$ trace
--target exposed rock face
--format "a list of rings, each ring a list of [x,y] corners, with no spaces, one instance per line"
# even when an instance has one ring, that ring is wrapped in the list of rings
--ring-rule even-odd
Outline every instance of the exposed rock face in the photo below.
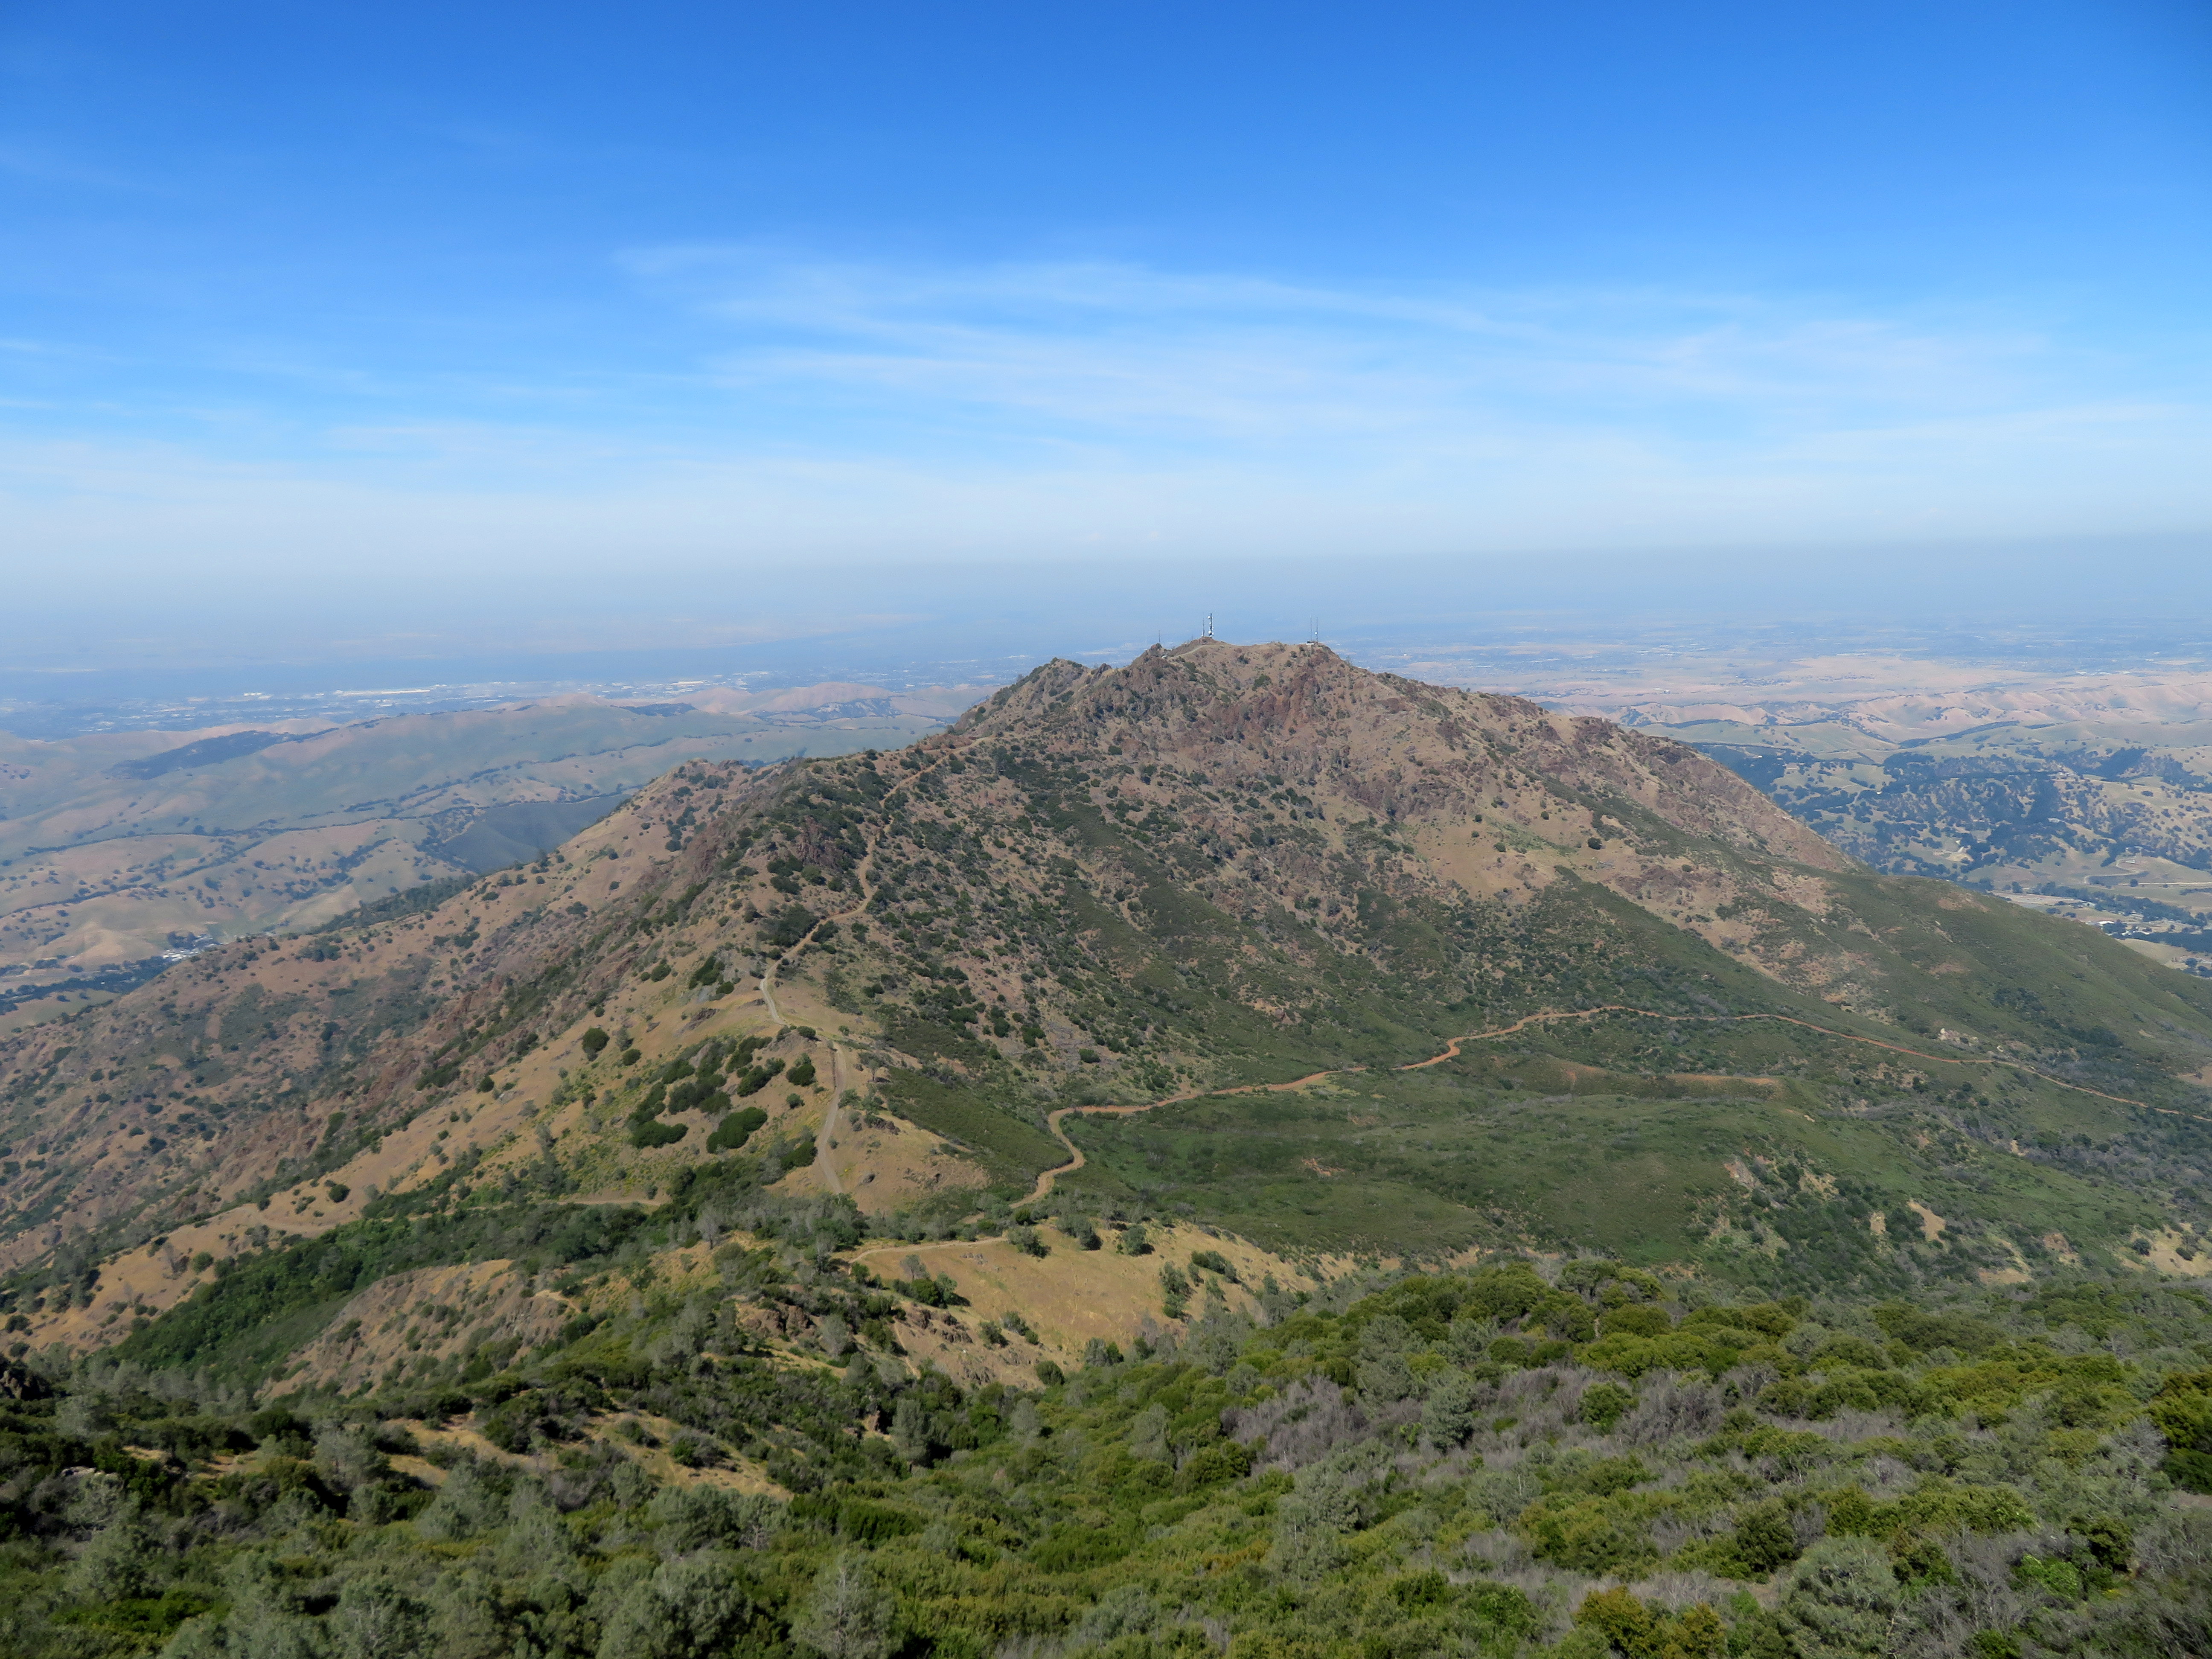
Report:
[[[1462,825],[1488,811],[1516,822],[1562,804],[1562,792],[1592,802],[1640,807],[1680,830],[1756,855],[1842,871],[1854,865],[1735,775],[1671,739],[1645,738],[1604,720],[1554,714],[1527,701],[1432,686],[1359,669],[1320,645],[1243,647],[1206,641],[1149,651],[1120,671],[1054,662],[988,700],[955,726],[956,739],[1041,739],[1049,752],[1073,757],[1165,761],[1212,769],[1221,781],[1261,782],[1278,774],[1306,787],[1323,787],[1388,823],[1442,820]]]

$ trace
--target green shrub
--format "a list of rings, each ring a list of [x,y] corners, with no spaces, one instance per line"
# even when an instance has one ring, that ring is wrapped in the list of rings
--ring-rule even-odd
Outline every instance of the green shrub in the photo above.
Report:
[[[767,1114],[756,1106],[733,1110],[724,1117],[709,1137],[707,1145],[708,1151],[716,1152],[735,1151],[743,1147],[752,1133],[767,1122]]]
[[[1610,1433],[1626,1413],[1636,1402],[1637,1396],[1629,1389],[1615,1383],[1599,1382],[1583,1390],[1578,1410],[1583,1419],[1603,1433]]]
[[[1169,1302],[1180,1304],[1188,1298],[1192,1288],[1191,1282],[1182,1268],[1170,1261],[1162,1265],[1158,1272],[1158,1279],[1164,1295]]]
[[[1231,1264],[1220,1252],[1208,1249],[1194,1251],[1189,1258],[1191,1267],[1217,1273],[1232,1283],[1238,1282]]]
[[[1887,1650],[1887,1636],[1899,1600],[1899,1588],[1885,1552],[1863,1540],[1827,1538],[1814,1545],[1794,1567],[1779,1609],[1781,1624],[1802,1659],[1868,1659]]]
[[[1600,1321],[1604,1334],[1651,1337],[1668,1335],[1674,1328],[1673,1322],[1662,1309],[1647,1305],[1632,1304],[1608,1310]]]
[[[1249,1474],[1253,1456],[1249,1448],[1234,1442],[1223,1442],[1204,1448],[1189,1457],[1177,1474],[1176,1484],[1178,1491],[1188,1492],[1229,1480],[1241,1479]]]
[[[2212,1370],[2174,1376],[2166,1380],[2149,1403],[2148,1413],[2152,1421],[2171,1448],[2163,1467],[2169,1478],[2187,1492],[2212,1495]]]
[[[1755,1577],[1763,1577],[1797,1559],[1801,1551],[1786,1508],[1778,1500],[1770,1499],[1741,1513],[1729,1541],[1732,1553],[1745,1572]]]
[[[1728,1627],[1711,1606],[1700,1602],[1671,1614],[1662,1607],[1644,1604],[1627,1588],[1617,1588],[1587,1595],[1572,1616],[1576,1626],[1600,1632],[1613,1649],[1634,1659],[1718,1659],[1729,1650]]]
[[[1595,1576],[1620,1574],[1645,1567],[1657,1561],[1658,1553],[1644,1528],[1647,1504],[1632,1498],[1571,1499],[1554,1496],[1526,1510],[1517,1522],[1535,1555],[1560,1567]]]

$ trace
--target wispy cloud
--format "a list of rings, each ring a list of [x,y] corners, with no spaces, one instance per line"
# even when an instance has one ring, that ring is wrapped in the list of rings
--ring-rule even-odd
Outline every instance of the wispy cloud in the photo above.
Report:
[[[1094,441],[1154,450],[1186,445],[1407,444],[1447,453],[1613,440],[1684,457],[1801,443],[1837,432],[1916,428],[1930,417],[2008,419],[2027,409],[2104,410],[2110,404],[2087,363],[2036,327],[1967,325],[1955,318],[1872,315],[1741,295],[1626,291],[1455,292],[1437,285],[1325,287],[1245,276],[1188,275],[1098,263],[923,268],[823,262],[744,248],[678,247],[637,252],[627,263],[651,290],[726,325],[734,342],[711,366],[734,391],[836,392],[920,420],[969,426],[995,412],[1009,440]]]
[[[2172,532],[2212,526],[2212,404],[2198,364],[2131,361],[2077,346],[2059,321],[1984,307],[1880,311],[1760,295],[1620,290],[1473,291],[1438,284],[1325,283],[1087,262],[944,266],[830,260],[758,248],[688,246],[637,251],[623,260],[659,340],[688,339],[690,368],[594,341],[596,369],[542,376],[561,396],[390,377],[316,427],[295,415],[279,447],[246,419],[145,436],[46,429],[0,443],[0,509],[11,544],[43,550],[37,570],[65,583],[86,569],[226,573],[513,588],[648,568],[660,577],[817,559],[1473,553],[1561,547],[1620,549]]]

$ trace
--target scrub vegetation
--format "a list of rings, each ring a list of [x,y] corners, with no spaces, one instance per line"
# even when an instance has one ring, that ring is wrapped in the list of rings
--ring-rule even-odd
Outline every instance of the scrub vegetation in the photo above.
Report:
[[[2088,931],[1944,884],[1869,872],[1684,745],[1357,670],[1318,648],[1195,643],[1110,672],[1054,663],[914,749],[748,768],[689,762],[560,849],[420,909],[226,950],[0,1051],[1,1497],[11,1653],[192,1659],[690,1659],[693,1656],[1562,1656],[1562,1659],[2163,1654],[2212,1650],[2212,1304],[2197,1282],[2212,1260],[2212,990]]]
[[[559,1271],[624,1280],[628,1304],[527,1353],[477,1352],[439,1376],[263,1401],[242,1373],[148,1347],[88,1363],[54,1390],[17,1367],[1,1413],[12,1654],[402,1659],[420,1653],[644,1659],[709,1654],[1712,1656],[2180,1654],[2212,1643],[2212,1509],[2176,1508],[2171,1491],[2212,1486],[2212,1303],[2196,1290],[2076,1282],[1924,1301],[1726,1297],[1608,1259],[1513,1260],[1443,1273],[1355,1270],[1309,1294],[1266,1288],[1255,1319],[1216,1312],[1160,1340],[1096,1348],[1073,1373],[965,1390],[882,1343],[843,1336],[922,1305],[836,1254],[857,1228],[849,1211],[739,1210],[760,1244],[722,1243],[710,1279],[667,1283],[650,1248],[708,1216],[696,1193],[667,1213],[611,1227]],[[747,1336],[757,1309],[807,1310],[818,1334],[807,1354],[769,1355]],[[252,1297],[234,1274],[210,1302]]]

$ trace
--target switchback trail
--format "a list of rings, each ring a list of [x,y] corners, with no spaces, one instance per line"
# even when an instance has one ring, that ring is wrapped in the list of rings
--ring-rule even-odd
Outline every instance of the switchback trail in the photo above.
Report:
[[[1444,1051],[1432,1057],[1395,1068],[1400,1070],[1420,1069],[1457,1057],[1462,1044],[1513,1034],[1531,1024],[1588,1018],[1607,1013],[1622,1013],[1689,1023],[1735,1023],[1753,1020],[1768,1020],[1794,1025],[1834,1037],[1939,1063],[2006,1066],[2072,1091],[2141,1109],[2179,1115],[2195,1116],[2096,1090],[2043,1072],[2023,1062],[2002,1058],[1963,1054],[1935,1054],[1856,1034],[1840,1031],[1796,1018],[1773,1013],[1693,1016],[1644,1010],[1625,1005],[1604,1005],[1589,1009],[1545,1012],[1529,1016],[1509,1027],[1450,1040]]]
[[[816,1136],[817,1158],[832,1195],[844,1192],[830,1155],[836,1145],[840,1107],[842,1098],[842,1049],[833,1041],[830,1044],[830,1103]],[[865,915],[876,891],[872,880],[875,857],[880,845],[880,836],[871,842],[867,852],[853,871],[859,902],[845,909],[818,918],[787,954],[793,958],[815,939],[823,927]],[[761,975],[762,998],[769,1017],[779,1028],[785,1023],[775,998],[775,983],[781,959],[769,963]],[[883,802],[931,772],[948,757],[942,757],[895,782],[884,794]]]
[[[1510,1036],[1533,1026],[1619,1014],[1686,1023],[1729,1024],[1762,1019],[1787,1024],[1832,1037],[1936,1063],[2003,1066],[2072,1091],[2137,1109],[2212,1122],[2212,1118],[2152,1105],[2053,1076],[2021,1060],[1965,1054],[1936,1054],[1778,1013],[1692,1015],[1648,1010],[1629,1005],[1599,1005],[1589,1008],[1535,1012],[1500,1028],[1453,1037],[1437,1054],[1389,1068],[1399,1072],[1424,1069],[1458,1058],[1467,1045]],[[1046,1127],[1070,1155],[1067,1162],[1041,1173],[1023,1204],[1035,1206],[1050,1194],[1058,1178],[1081,1170],[1087,1161],[1062,1125],[1071,1115],[1133,1115],[1198,1099],[1295,1090],[1330,1077],[1358,1074],[1365,1066],[1325,1069],[1287,1082],[1212,1090],[1192,1089],[1146,1103],[1119,1105],[1081,1105],[1060,1108],[1047,1115]],[[880,842],[876,841],[854,871],[860,902],[844,910],[819,918],[786,956],[793,958],[815,939],[822,927],[865,915],[875,892],[872,873]],[[763,1001],[772,1019],[783,1024],[773,992],[779,962],[769,963],[760,981]],[[951,756],[950,752],[895,782],[883,800],[921,781]],[[836,1120],[836,1094],[820,1135],[825,1143]]]
[[[844,910],[819,917],[785,955],[794,959],[817,936],[823,927],[864,915],[876,892],[872,884],[872,870],[880,840],[872,840],[864,858],[854,867],[854,884],[860,895],[858,902]],[[761,988],[763,1002],[771,1019],[780,1026],[785,1023],[775,999],[775,980],[782,958],[769,963],[761,977]],[[891,797],[928,775],[951,756],[950,751],[893,783],[878,805],[886,805]]]

